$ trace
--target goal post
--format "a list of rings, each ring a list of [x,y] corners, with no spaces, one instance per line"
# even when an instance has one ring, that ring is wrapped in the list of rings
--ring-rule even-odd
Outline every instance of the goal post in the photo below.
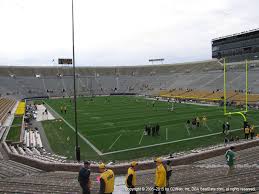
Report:
[[[244,120],[245,123],[247,120],[245,113],[249,112],[248,111],[248,62],[249,61],[245,60],[245,76],[246,74],[245,83],[245,109],[244,111],[240,111],[228,112],[227,109],[227,86],[226,88],[227,82],[227,76],[226,71],[227,73],[226,63],[226,59],[224,58],[224,76],[224,115],[230,115],[237,114],[242,116]]]

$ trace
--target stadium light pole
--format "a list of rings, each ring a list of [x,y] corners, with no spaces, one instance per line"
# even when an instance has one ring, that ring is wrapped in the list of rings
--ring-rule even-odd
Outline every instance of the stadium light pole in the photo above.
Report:
[[[76,152],[76,158],[79,163],[80,160],[80,148],[78,144],[78,130],[77,113],[77,105],[76,88],[76,81],[75,64],[75,57],[74,40],[74,0],[72,0],[72,38],[73,56],[72,60],[73,66],[73,73],[74,89],[74,111],[75,127],[76,144],[75,150]]]

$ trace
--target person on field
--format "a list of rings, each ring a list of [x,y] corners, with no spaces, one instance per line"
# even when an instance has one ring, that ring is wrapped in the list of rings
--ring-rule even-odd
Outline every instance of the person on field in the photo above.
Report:
[[[251,139],[253,139],[255,132],[255,126],[253,124],[250,128],[250,133]]]
[[[235,148],[232,146],[229,148],[230,149],[226,151],[225,156],[226,161],[228,166],[229,167],[226,175],[228,176],[229,175],[233,174],[235,161],[236,159],[236,153],[234,151]]]
[[[249,137],[250,129],[248,125],[245,127],[245,139],[248,139]]]
[[[222,126],[222,133],[225,133],[226,127],[225,123],[223,123]]]
[[[104,163],[101,163],[99,166],[99,170],[101,174],[100,177],[100,187],[99,194],[112,194],[112,193],[114,190],[114,182],[115,176],[114,178],[114,173],[111,169],[107,169]]]
[[[64,111],[65,115],[67,112],[67,108],[68,107],[64,106]]]
[[[192,129],[196,128],[196,119],[195,117],[192,121]]]
[[[200,127],[200,118],[198,116],[196,119],[196,123],[197,127]]]
[[[206,116],[203,116],[202,119],[202,125],[205,126],[207,125],[207,120]]]
[[[157,123],[155,127],[155,131],[156,135],[159,135],[160,125]]]
[[[156,129],[154,125],[151,126],[152,136],[155,136],[156,133]]]
[[[61,115],[63,112],[63,106],[61,104],[60,109]]]
[[[229,133],[230,129],[230,125],[229,122],[226,122],[226,129]]]
[[[186,122],[187,127],[190,128],[190,121],[189,118]]]
[[[166,170],[163,164],[163,162],[161,158],[157,158],[154,162],[156,162],[155,180],[154,192],[152,193],[157,194],[160,192],[162,194],[166,194]]]
[[[80,169],[78,177],[78,181],[82,189],[82,193],[85,194],[90,194],[90,185],[91,187],[90,176],[91,172],[90,171],[90,163],[87,161],[85,161],[84,164],[84,166]]]
[[[127,177],[126,178],[126,182],[125,180],[127,188],[129,188],[130,191],[129,194],[136,194],[136,189],[135,191],[136,183],[136,166],[139,164],[135,161],[134,161],[130,163],[132,164],[131,165],[128,169]]]

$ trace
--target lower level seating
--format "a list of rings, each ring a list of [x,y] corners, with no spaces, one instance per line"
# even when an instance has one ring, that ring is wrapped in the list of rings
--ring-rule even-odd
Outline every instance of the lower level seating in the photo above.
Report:
[[[169,186],[176,191],[183,190],[180,192],[166,192],[169,193],[233,193],[258,193],[259,189],[259,175],[258,166],[259,146],[240,151],[237,152],[237,165],[232,175],[226,175],[228,168],[225,163],[224,153],[220,156],[200,161],[190,165],[177,166],[173,167],[172,175],[170,179]],[[9,160],[0,160],[0,193],[81,193],[81,189],[77,181],[77,172],[46,172]],[[152,188],[154,185],[155,169],[149,170],[137,171],[137,187]],[[114,193],[118,193],[123,194],[128,192],[123,192],[125,187],[124,182],[125,175],[116,175],[115,181],[116,183],[116,189]],[[97,180],[98,173],[92,173],[91,177],[92,183],[92,193],[98,193],[99,184]],[[226,188],[237,189],[248,188],[252,190],[248,192],[239,191],[231,192],[225,190]],[[147,194],[153,192],[141,192],[141,194]],[[213,191],[210,189],[218,189],[218,191]]]
[[[8,112],[12,110],[16,102],[15,100],[6,98],[0,98],[0,126],[3,125],[4,122],[8,115]]]

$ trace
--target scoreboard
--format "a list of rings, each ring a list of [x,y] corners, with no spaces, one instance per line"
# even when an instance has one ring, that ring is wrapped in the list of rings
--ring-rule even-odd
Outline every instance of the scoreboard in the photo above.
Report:
[[[58,60],[58,64],[72,64],[72,59],[68,58],[59,58]]]

